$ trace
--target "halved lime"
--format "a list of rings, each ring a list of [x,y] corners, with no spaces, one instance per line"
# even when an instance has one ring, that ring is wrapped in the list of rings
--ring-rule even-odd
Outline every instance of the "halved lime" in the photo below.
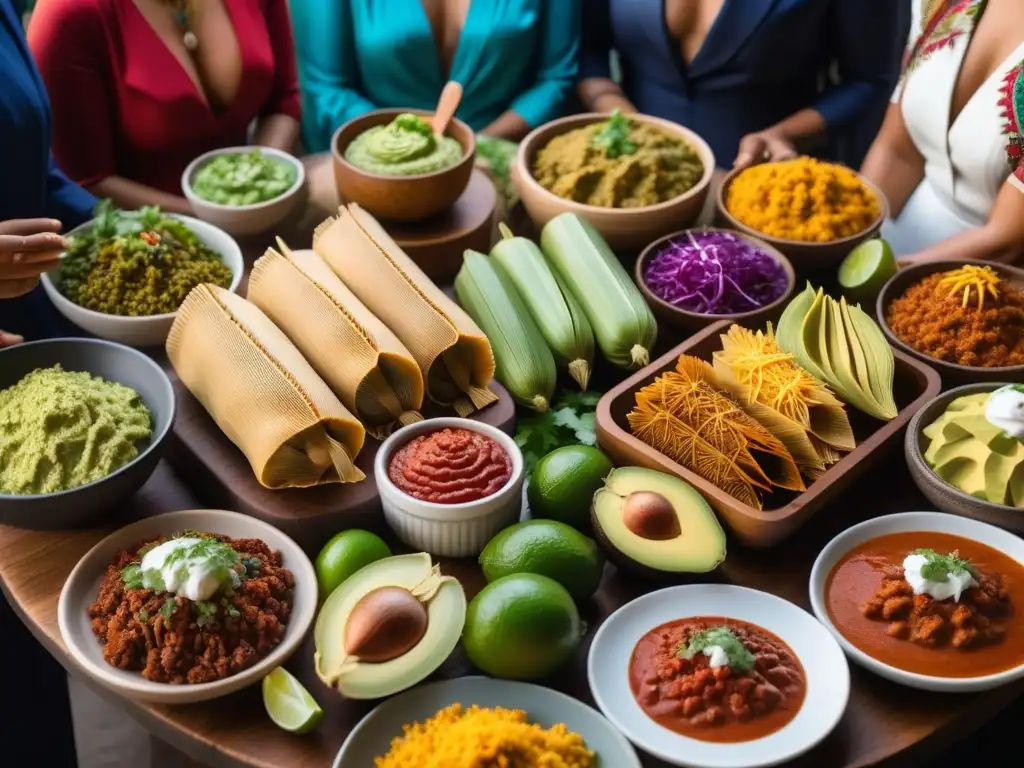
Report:
[[[860,301],[873,300],[881,290],[887,280],[898,271],[897,261],[889,244],[880,238],[863,241],[848,254],[840,265],[838,273],[839,283],[849,298]]]
[[[295,677],[283,668],[276,668],[262,680],[262,689],[264,704],[270,719],[283,730],[298,734],[306,733],[316,727],[323,717],[323,711],[310,694]]]

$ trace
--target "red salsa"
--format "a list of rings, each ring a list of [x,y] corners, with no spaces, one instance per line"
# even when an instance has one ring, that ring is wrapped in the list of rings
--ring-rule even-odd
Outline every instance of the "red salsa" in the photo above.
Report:
[[[639,641],[632,654],[629,671],[630,685],[637,702],[647,715],[666,728],[691,738],[715,742],[743,742],[765,737],[789,723],[801,708],[806,694],[806,678],[803,668],[793,652],[782,640],[764,629],[739,620],[714,617],[679,619],[654,628]]]
[[[512,474],[512,462],[508,453],[498,442],[478,432],[461,428],[446,428],[432,433],[416,437],[397,451],[389,462],[388,475],[392,482],[405,493],[423,501],[442,504],[455,504],[476,501],[493,495],[508,483]]]

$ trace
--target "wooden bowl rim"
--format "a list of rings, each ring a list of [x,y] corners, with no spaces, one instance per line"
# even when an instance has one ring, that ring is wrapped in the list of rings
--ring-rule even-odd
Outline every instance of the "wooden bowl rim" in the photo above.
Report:
[[[726,193],[729,186],[739,174],[751,167],[743,168],[735,168],[729,171],[718,188],[716,204],[718,210],[733,228],[756,237],[765,238],[770,242],[784,248],[829,248],[846,245],[853,247],[871,233],[879,228],[889,215],[889,205],[886,197],[880,188],[854,169],[840,163],[818,159],[824,163],[839,166],[853,172],[864,186],[872,192],[880,202],[881,206],[880,214],[867,228],[856,234],[825,242],[815,242],[775,237],[759,231],[745,224],[732,215],[726,204]],[[767,161],[771,162],[787,162],[785,161]],[[758,165],[765,163],[754,163]]]
[[[463,155],[457,163],[448,167],[426,173],[395,175],[373,173],[360,168],[344,159],[343,148],[339,148],[339,140],[344,132],[362,122],[384,115],[397,116],[401,114],[413,114],[421,116],[433,116],[434,112],[430,110],[416,109],[383,108],[368,112],[353,118],[341,125],[334,133],[331,140],[331,154],[335,162],[340,164],[349,171],[369,179],[381,181],[412,180],[423,180],[451,173],[474,161],[476,145],[474,131],[464,122],[454,116],[445,135],[458,139],[463,150]],[[464,134],[465,142],[458,136],[453,135],[452,127],[456,127]],[[345,144],[345,148],[358,136],[364,131],[359,131]]]
[[[541,136],[550,133],[549,140],[575,129],[608,119],[610,115],[606,113],[589,112],[558,118],[535,128],[520,142],[516,152],[515,163],[520,172],[518,176],[524,186],[528,186],[532,192],[553,203],[561,205],[568,211],[582,215],[599,214],[607,216],[622,217],[669,210],[704,193],[708,188],[717,168],[713,151],[705,140],[689,128],[661,118],[638,113],[629,114],[630,118],[655,126],[689,144],[699,153],[705,169],[700,180],[686,192],[664,201],[652,205],[632,208],[611,208],[584,204],[558,196],[541,186],[526,161],[529,155],[535,154],[534,146]]]
[[[933,367],[960,375],[965,379],[971,376],[984,376],[986,382],[992,377],[1003,375],[1013,376],[1024,372],[1024,364],[994,367],[970,366],[939,360],[918,351],[897,337],[888,325],[886,317],[888,307],[896,298],[893,293],[897,284],[906,286],[903,291],[922,279],[936,272],[949,271],[967,265],[991,266],[997,272],[1004,272],[1013,276],[1019,290],[1024,291],[1024,269],[994,261],[964,259],[966,260],[937,260],[912,265],[901,269],[884,284],[876,301],[876,320],[891,346]],[[914,275],[915,280],[910,280],[909,275]],[[972,383],[984,383],[980,380]]]
[[[790,260],[780,251],[769,243],[746,233],[719,227],[706,226],[684,229],[661,237],[646,246],[635,261],[634,278],[644,297],[666,311],[679,316],[701,321],[708,320],[712,322],[723,321],[734,322],[772,311],[792,296],[796,285],[796,272]],[[691,233],[717,232],[733,235],[764,251],[781,265],[787,276],[787,285],[783,293],[776,299],[761,307],[743,312],[727,314],[705,314],[679,308],[656,295],[644,281],[644,268],[661,246],[670,241]]]

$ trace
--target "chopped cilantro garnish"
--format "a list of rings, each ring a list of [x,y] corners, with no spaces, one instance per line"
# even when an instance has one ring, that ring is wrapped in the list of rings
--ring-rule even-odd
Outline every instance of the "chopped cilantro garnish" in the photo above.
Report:
[[[140,610],[137,616],[138,620],[142,623],[147,623],[150,617],[147,610],[143,609],[144,610]]]
[[[143,578],[141,566],[136,563],[132,563],[121,569],[121,577],[127,589],[136,589],[143,587]]]
[[[631,155],[637,152],[638,147],[630,138],[631,124],[629,119],[622,114],[620,110],[616,109],[612,113],[610,119],[603,124],[601,128],[592,138],[591,145],[595,148],[602,150],[608,158],[613,159],[623,155]]]
[[[226,609],[227,615],[233,618],[239,618],[241,614],[239,610],[232,604],[227,604]]]
[[[197,617],[197,626],[202,627],[215,621],[217,612],[217,607],[216,603],[201,601],[195,602]]]
[[[732,669],[738,671],[746,671],[752,668],[756,662],[753,655],[728,627],[720,626],[707,629],[694,635],[685,647],[681,646],[677,654],[685,659],[692,659],[696,655],[713,646],[721,647],[728,658],[728,666]]]
[[[596,445],[596,422],[595,411],[601,395],[594,392],[569,392],[561,397],[552,408],[542,413],[534,412],[517,420],[516,443],[522,449],[526,471],[530,473],[542,457],[557,448],[567,445]]]
[[[921,569],[921,574],[926,580],[941,583],[948,581],[949,576],[966,573],[975,578],[976,572],[969,560],[961,558],[956,550],[946,555],[942,555],[934,550],[927,548],[914,549],[913,554],[922,556],[926,558],[926,562]]]
[[[166,620],[169,621],[176,610],[177,602],[175,598],[169,597],[164,602],[159,610],[160,615]]]

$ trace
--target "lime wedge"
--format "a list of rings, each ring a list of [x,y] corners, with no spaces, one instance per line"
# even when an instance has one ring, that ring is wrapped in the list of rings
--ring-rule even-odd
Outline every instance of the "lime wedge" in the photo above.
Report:
[[[838,273],[839,283],[848,297],[855,301],[869,301],[875,298],[889,278],[896,274],[898,268],[896,259],[890,246],[885,240],[879,238],[867,240],[861,243],[848,254],[840,265]]]
[[[310,694],[295,677],[283,668],[276,668],[262,680],[262,691],[265,708],[272,721],[283,730],[298,734],[306,733],[318,725],[323,715],[323,711]]]

